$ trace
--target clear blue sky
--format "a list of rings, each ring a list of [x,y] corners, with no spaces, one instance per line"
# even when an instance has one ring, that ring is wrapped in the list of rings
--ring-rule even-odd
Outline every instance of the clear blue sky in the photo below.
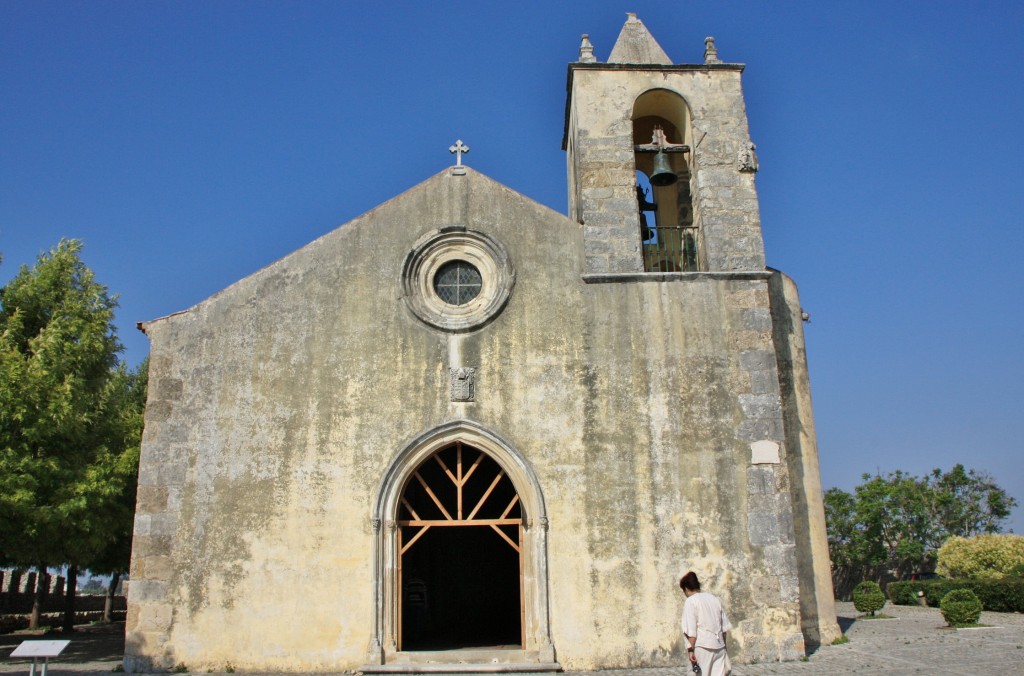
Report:
[[[451,165],[448,146],[460,137],[472,148],[465,163],[564,214],[566,203],[565,157],[561,150],[566,64],[576,58],[581,33],[590,33],[598,59],[605,60],[628,11],[636,11],[675,63],[699,62],[705,35],[715,35],[721,59],[747,64],[744,81],[751,130],[762,165],[757,180],[769,264],[795,277],[812,320],[806,329],[824,485],[852,489],[862,473],[901,469],[917,474],[958,463],[988,472],[1024,503],[1024,305],[1019,269],[1024,250],[1024,132],[1024,4],[1017,2],[636,2],[197,2],[0,2],[0,284],[64,236],[85,240],[85,260],[120,299],[118,322],[128,362],[140,362],[149,347],[134,325],[190,306]],[[1020,508],[1011,526],[1024,531]]]

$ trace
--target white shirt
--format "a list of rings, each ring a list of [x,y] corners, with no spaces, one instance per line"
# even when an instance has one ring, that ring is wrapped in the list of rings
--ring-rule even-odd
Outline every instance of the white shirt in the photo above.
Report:
[[[682,619],[682,631],[688,637],[696,637],[696,646],[713,650],[721,649],[725,647],[723,634],[733,629],[718,599],[709,593],[698,592],[687,597],[684,604]]]

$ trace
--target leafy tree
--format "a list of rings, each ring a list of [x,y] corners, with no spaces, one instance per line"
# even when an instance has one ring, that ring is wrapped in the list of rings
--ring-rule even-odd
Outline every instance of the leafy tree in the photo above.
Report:
[[[997,532],[1017,502],[987,476],[958,464],[947,473],[937,469],[921,478],[898,471],[882,476],[864,475],[852,494],[833,487],[825,493],[825,501],[830,553],[833,565],[833,580],[837,594],[844,597],[858,580],[869,579],[883,582],[904,577],[917,570],[932,567],[939,547],[951,536],[968,537],[975,534]]]
[[[105,434],[111,454],[105,458],[105,484],[110,492],[104,504],[104,517],[109,525],[107,530],[109,538],[105,545],[84,562],[91,571],[112,575],[106,591],[107,597],[104,608],[104,621],[110,622],[114,595],[121,577],[128,572],[134,523],[139,455],[148,382],[148,356],[135,371],[128,371],[123,364],[119,364],[112,377],[108,387],[108,399]]]
[[[938,551],[938,571],[947,577],[977,579],[1000,579],[1008,577],[1020,577],[1016,571],[1024,569],[1024,536],[1012,534],[983,534],[968,538],[955,536],[948,539]]]
[[[112,453],[105,436],[109,383],[121,348],[112,323],[116,301],[80,259],[81,242],[63,239],[55,248],[40,256],[33,267],[24,266],[0,292],[0,551],[4,560],[23,565],[36,565],[43,580],[47,565],[82,560],[101,547],[109,538],[102,508],[112,492],[106,481]],[[43,590],[40,583],[32,621],[37,626]]]

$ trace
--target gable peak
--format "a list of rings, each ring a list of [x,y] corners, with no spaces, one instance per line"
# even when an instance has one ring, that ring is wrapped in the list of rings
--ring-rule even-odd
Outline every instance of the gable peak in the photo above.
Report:
[[[635,13],[627,13],[627,20],[622,28],[610,55],[607,63],[634,64],[672,65],[672,61],[643,24],[637,17]]]

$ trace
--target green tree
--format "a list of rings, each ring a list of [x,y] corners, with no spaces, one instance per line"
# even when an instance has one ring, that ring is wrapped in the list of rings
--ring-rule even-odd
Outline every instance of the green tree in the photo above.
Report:
[[[47,565],[71,562],[87,556],[107,539],[106,524],[95,515],[111,489],[103,483],[110,450],[103,441],[109,383],[121,348],[112,323],[116,301],[81,260],[81,242],[63,239],[55,248],[40,256],[33,267],[24,266],[0,292],[0,551],[8,562],[36,566],[43,581]],[[40,583],[32,623],[37,626],[43,589]]]
[[[120,363],[110,381],[105,434],[110,452],[105,458],[105,484],[110,492],[103,506],[103,516],[108,524],[107,533],[110,539],[84,563],[91,571],[111,576],[106,592],[103,621],[110,622],[114,595],[121,577],[128,572],[130,560],[136,498],[139,454],[148,383],[148,356],[135,371],[129,371]]]
[[[917,570],[933,567],[938,548],[951,536],[969,537],[980,532],[997,532],[1017,502],[987,476],[958,464],[947,473],[937,469],[921,478],[898,471],[882,476],[864,475],[852,494],[833,487],[825,493],[825,503],[830,552],[833,566],[833,582],[838,595],[845,597],[856,582],[865,579],[881,582],[904,577]]]

